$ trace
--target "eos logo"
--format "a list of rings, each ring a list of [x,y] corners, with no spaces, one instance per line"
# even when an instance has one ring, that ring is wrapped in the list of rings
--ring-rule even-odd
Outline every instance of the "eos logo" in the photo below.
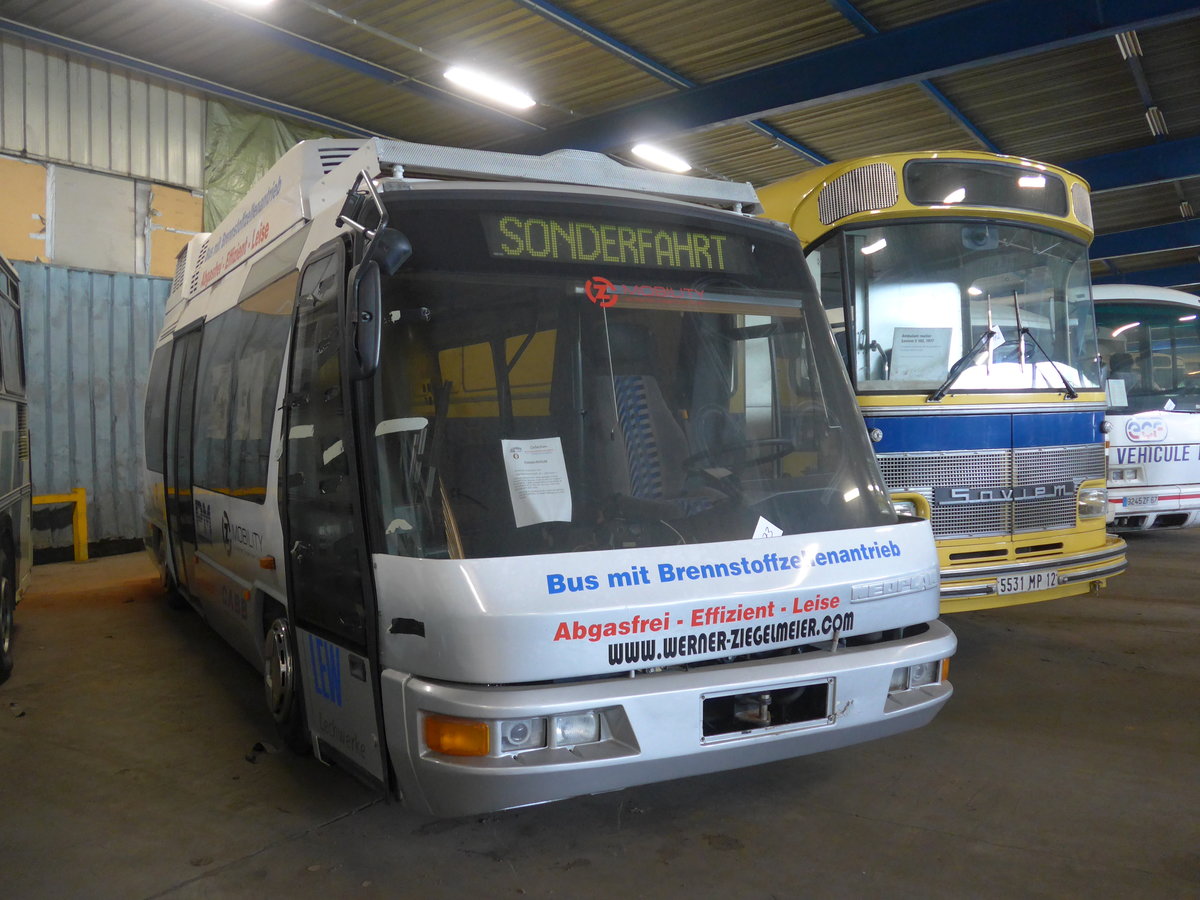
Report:
[[[1131,418],[1126,422],[1125,429],[1126,435],[1131,442],[1156,442],[1165,440],[1167,436],[1167,425],[1163,420],[1155,418]]]

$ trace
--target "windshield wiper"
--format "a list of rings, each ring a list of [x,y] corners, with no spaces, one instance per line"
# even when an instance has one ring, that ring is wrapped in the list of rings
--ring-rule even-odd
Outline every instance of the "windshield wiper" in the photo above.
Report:
[[[1062,381],[1064,386],[1067,399],[1077,399],[1078,394],[1068,381],[1053,359],[1041,346],[1029,327],[1022,325],[1017,291],[1013,290],[1012,295],[1015,319],[1018,330],[1018,359],[1023,373],[1025,358],[1025,350],[1024,339],[1027,335],[1033,343],[1036,349],[1040,351]],[[1036,384],[1036,358],[1033,363],[1034,380]]]
[[[980,336],[970,350],[956,361],[950,369],[946,378],[938,388],[927,397],[927,402],[936,402],[941,400],[952,385],[972,363],[979,350],[986,344],[990,347],[990,341],[1000,333],[994,328],[989,326]]]
[[[1065,394],[1068,399],[1078,399],[1078,392],[1074,389],[1058,366],[1050,356],[1042,347],[1028,327],[1023,327],[1019,333],[1023,336],[1027,335],[1034,345],[1042,354],[1061,380],[1064,386]],[[1033,366],[1036,375],[1036,361]]]

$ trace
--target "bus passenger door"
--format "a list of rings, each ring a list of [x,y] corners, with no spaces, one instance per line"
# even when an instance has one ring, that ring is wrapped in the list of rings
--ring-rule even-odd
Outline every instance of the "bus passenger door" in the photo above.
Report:
[[[348,766],[371,783],[386,781],[381,717],[377,704],[378,655],[375,640],[375,607],[369,555],[365,541],[347,375],[342,359],[345,285],[344,252],[339,241],[312,256],[301,274],[285,402],[283,520],[288,551],[287,576],[290,610],[301,668],[305,708],[320,758]]]
[[[202,330],[198,327],[177,337],[173,345],[169,378],[166,428],[165,501],[170,549],[176,583],[184,595],[188,595],[197,543],[192,495],[193,481],[193,435],[195,392]]]

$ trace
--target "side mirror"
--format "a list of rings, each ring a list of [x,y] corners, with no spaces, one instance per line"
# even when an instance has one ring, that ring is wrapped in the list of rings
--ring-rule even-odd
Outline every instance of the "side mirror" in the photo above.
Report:
[[[381,336],[380,328],[382,302],[379,264],[371,258],[352,269],[350,281],[352,285],[349,334],[352,352],[349,356],[351,380],[360,380],[368,377],[374,373],[379,364]]]
[[[387,275],[394,275],[410,257],[412,253],[412,247],[407,237],[400,230],[384,227],[372,239],[366,250],[365,260],[375,260]]]

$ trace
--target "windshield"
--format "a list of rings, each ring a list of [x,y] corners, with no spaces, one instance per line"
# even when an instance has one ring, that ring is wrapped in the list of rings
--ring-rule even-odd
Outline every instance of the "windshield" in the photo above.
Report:
[[[890,224],[839,233],[819,248],[821,294],[859,392],[1064,391],[1064,382],[1074,388],[1098,386],[1099,380],[1086,248],[1065,236],[1007,224],[957,221]]]
[[[391,208],[391,222],[412,241],[413,258],[385,283],[382,352],[371,400],[379,498],[378,545],[393,554],[433,557],[485,557],[706,542],[887,524],[896,522],[821,312],[793,240],[758,223],[657,209],[564,206],[525,199],[502,215],[482,209],[479,195],[453,205],[423,198],[419,209]]]
[[[1194,307],[1164,303],[1127,301],[1097,303],[1096,312],[1100,349],[1107,376],[1107,389],[1110,408],[1123,413],[1165,409],[1189,412],[1200,410],[1200,322]]]

